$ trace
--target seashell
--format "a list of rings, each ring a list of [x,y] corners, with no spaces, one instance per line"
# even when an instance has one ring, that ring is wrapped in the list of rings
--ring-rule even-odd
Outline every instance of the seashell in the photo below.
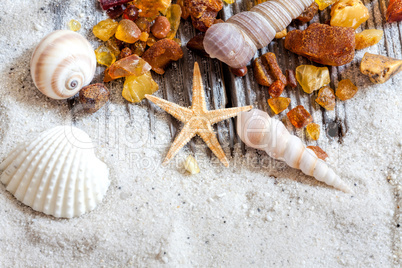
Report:
[[[351,192],[350,188],[335,173],[327,164],[326,162],[318,158],[312,150],[306,148],[299,137],[290,134],[282,122],[278,120],[269,117],[268,113],[255,109],[249,112],[243,112],[238,115],[237,124],[237,132],[242,141],[248,146],[257,149],[264,150],[272,157],[276,159],[283,160],[293,168],[299,169],[306,175],[312,176],[316,179],[334,187],[347,193]]]
[[[96,67],[96,59],[94,51],[90,43],[81,35],[72,31],[64,30],[60,30],[52,33],[43,38],[36,48],[32,56],[30,64],[32,78],[36,87],[45,95],[54,99],[66,99],[73,96],[83,87],[89,84],[92,80],[94,76]]]
[[[0,181],[5,185],[7,190],[15,196],[19,201],[37,211],[57,217],[70,218],[79,216],[94,209],[102,200],[110,184],[108,177],[109,173],[106,165],[95,156],[91,139],[85,132],[77,128],[69,126],[59,126],[44,132],[31,142],[20,144],[0,165],[1,176]]]
[[[274,38],[276,32],[281,32],[289,25],[292,20],[296,18],[308,7],[312,4],[313,0],[271,0],[253,7],[250,11],[242,12],[230,18],[224,23],[215,24],[208,29],[205,35],[203,43],[205,50],[212,58],[216,58],[224,62],[233,68],[241,68],[247,65],[255,54],[257,50],[268,45]]]

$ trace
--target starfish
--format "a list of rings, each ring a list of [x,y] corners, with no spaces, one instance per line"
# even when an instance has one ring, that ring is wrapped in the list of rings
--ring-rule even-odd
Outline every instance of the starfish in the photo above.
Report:
[[[215,135],[212,125],[235,116],[242,111],[248,111],[252,109],[252,106],[241,107],[208,111],[206,105],[205,94],[203,86],[202,79],[198,63],[196,61],[194,67],[192,107],[190,108],[186,108],[151,95],[145,95],[146,98],[154,103],[170,114],[178,120],[184,123],[184,126],[175,139],[163,163],[165,166],[179,151],[185,145],[196,135],[200,136],[215,155],[217,156],[224,166],[228,167],[229,163]]]

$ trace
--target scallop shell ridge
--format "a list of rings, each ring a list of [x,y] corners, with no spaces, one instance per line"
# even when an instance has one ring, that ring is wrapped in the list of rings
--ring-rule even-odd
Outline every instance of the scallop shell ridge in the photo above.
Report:
[[[44,132],[32,141],[18,145],[0,165],[0,181],[5,185],[7,190],[11,193],[21,202],[37,211],[57,217],[68,218],[79,216],[94,209],[102,200],[110,184],[108,177],[109,173],[107,166],[95,156],[91,139],[84,131],[70,126],[60,126]]]

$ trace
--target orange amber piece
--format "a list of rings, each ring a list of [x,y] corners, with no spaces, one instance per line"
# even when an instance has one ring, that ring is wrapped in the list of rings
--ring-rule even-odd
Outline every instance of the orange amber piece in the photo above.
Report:
[[[307,146],[307,149],[309,149],[313,151],[317,156],[318,158],[324,160],[325,162],[325,160],[328,156],[326,152],[322,150],[319,146]]]
[[[115,36],[117,39],[127,43],[132,44],[139,40],[141,32],[141,31],[138,27],[133,21],[124,19],[119,22],[116,32]]]
[[[285,83],[284,85],[281,80],[276,80],[269,88],[268,92],[271,97],[279,97],[282,93],[285,87]]]
[[[335,108],[335,96],[334,92],[330,87],[326,86],[319,90],[318,96],[315,101],[321,106],[327,110],[334,110]]]
[[[137,0],[135,1],[134,2],[135,6],[140,10],[139,16],[141,17],[150,18],[154,18],[159,15],[159,12],[165,14],[166,10],[167,10],[171,3],[171,0]]]
[[[294,126],[297,128],[301,128],[313,121],[313,119],[309,112],[301,105],[297,106],[287,113],[287,116],[292,124]]]
[[[103,41],[107,41],[108,40],[115,34],[118,24],[118,23],[111,19],[107,19],[100,22],[96,25],[93,28],[93,33],[95,36]]]
[[[309,136],[312,140],[318,140],[320,135],[320,126],[318,124],[314,123],[311,123],[306,126],[306,130]]]
[[[291,99],[290,98],[280,97],[276,97],[278,98],[274,98],[268,99],[268,103],[270,107],[275,114],[278,114],[285,110],[289,105],[291,101]]]
[[[117,79],[122,77],[133,76],[140,76],[147,72],[151,70],[151,66],[144,60],[137,55],[133,55],[129,56],[117,61],[109,67],[108,76],[112,79]]]
[[[343,101],[350,99],[356,94],[358,90],[357,86],[356,86],[352,83],[350,79],[346,79],[339,82],[338,87],[336,91],[336,96]]]
[[[152,66],[152,70],[161,75],[165,72],[164,68],[172,61],[177,61],[183,57],[183,53],[182,49],[175,41],[168,39],[162,39],[157,42],[151,47],[143,54],[142,58],[146,61]]]

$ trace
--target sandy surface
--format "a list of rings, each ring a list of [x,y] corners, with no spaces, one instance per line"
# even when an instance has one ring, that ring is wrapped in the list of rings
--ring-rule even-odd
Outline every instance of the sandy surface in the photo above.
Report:
[[[111,102],[96,114],[87,115],[77,112],[76,126],[86,131],[97,145],[97,154],[111,169],[111,185],[103,203],[92,212],[81,217],[69,220],[52,218],[36,212],[20,203],[0,184],[0,267],[57,265],[76,266],[134,266],[145,267],[154,266],[181,267],[287,266],[299,267],[324,266],[332,267],[345,266],[384,267],[399,265],[402,256],[400,223],[401,165],[402,73],[384,85],[374,85],[360,74],[357,65],[345,69],[342,75],[351,79],[361,88],[356,96],[343,106],[348,117],[349,128],[342,145],[323,136],[319,143],[331,157],[329,161],[336,172],[354,189],[354,196],[337,191],[253,150],[248,150],[244,157],[237,145],[229,168],[223,168],[216,159],[207,157],[205,147],[198,138],[196,142],[201,174],[188,176],[182,168],[182,162],[189,153],[187,146],[166,168],[160,164],[170,145],[171,139],[166,113],[156,109],[155,134],[149,130],[148,109],[146,105],[130,105],[131,117],[120,94],[121,84],[113,84]],[[71,114],[66,101],[56,101],[46,98],[34,87],[29,71],[29,60],[34,47],[42,37],[54,29],[55,18],[48,9],[51,1],[2,0],[0,19],[0,162],[21,141],[25,141],[54,126],[71,123]],[[85,26],[80,32],[96,44],[88,29],[98,20],[92,15],[96,10],[95,0],[58,1],[63,7],[62,26],[75,17]],[[384,45],[389,47],[391,56],[402,58],[400,44],[392,39],[400,30],[398,25],[387,25],[386,39],[377,46],[357,53],[356,59],[360,60],[365,51],[385,54]]]

